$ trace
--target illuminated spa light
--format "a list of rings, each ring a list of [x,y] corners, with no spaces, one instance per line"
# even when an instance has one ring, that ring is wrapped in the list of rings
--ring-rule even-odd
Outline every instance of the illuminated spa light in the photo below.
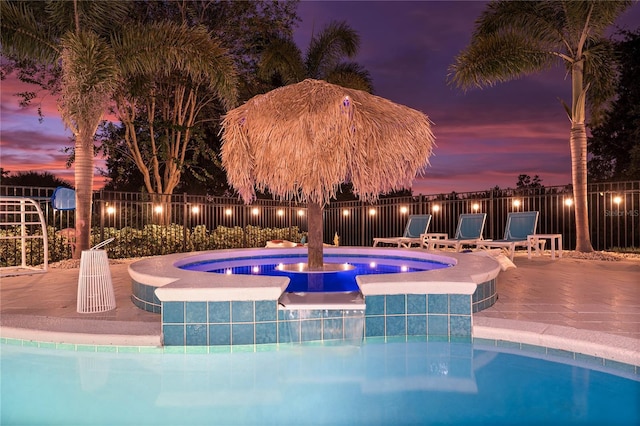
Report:
[[[279,263],[276,268],[276,269],[281,271],[284,270],[284,265],[283,263]]]
[[[400,269],[401,269],[402,272],[406,272],[408,271],[408,267],[406,265],[402,265]]]
[[[232,269],[226,269],[225,272],[226,275],[231,275],[232,273]]]
[[[260,267],[258,266],[253,266],[252,268],[252,272],[257,274],[258,273],[260,272]]]
[[[376,268],[377,265],[376,262],[370,262],[369,264],[370,268]]]

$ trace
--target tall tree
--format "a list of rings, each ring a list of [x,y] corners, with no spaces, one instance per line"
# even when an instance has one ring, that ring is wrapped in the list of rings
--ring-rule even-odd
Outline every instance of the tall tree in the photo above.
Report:
[[[211,50],[198,52],[188,60],[207,57],[218,59],[218,70],[211,69],[208,76],[199,76],[200,81],[184,78],[183,72],[166,75],[146,70],[144,75],[130,76],[123,87],[118,107],[126,132],[112,126],[104,132],[110,137],[105,141],[107,155],[118,159],[107,164],[119,169],[109,171],[120,183],[135,182],[139,175],[143,181],[144,190],[152,194],[169,194],[195,177],[199,182],[206,181],[207,191],[224,192],[226,180],[219,163],[219,117],[231,100],[214,87],[209,87],[202,81],[218,81],[220,75],[231,77],[237,73],[229,68],[234,65],[238,71],[239,95],[243,99],[262,90],[256,84],[255,70],[259,55],[267,41],[272,37],[292,34],[292,26],[295,21],[295,2],[288,1],[282,2],[255,1],[249,2],[222,2],[205,0],[185,2],[165,1],[141,1],[135,3],[135,17],[143,24],[147,25],[173,21],[192,32],[206,27],[212,40],[218,40],[218,54]],[[193,42],[182,40],[176,46],[193,46]],[[184,115],[179,111],[188,111],[191,106],[194,114]],[[137,170],[126,171],[130,164]],[[229,54],[220,55],[223,47]],[[157,49],[153,49],[159,55],[164,54]]]
[[[234,105],[237,99],[237,79],[233,61],[227,53],[203,26],[192,27],[166,22],[157,23],[133,25],[112,41],[114,49],[118,54],[123,83],[115,93],[116,115],[125,127],[124,141],[132,158],[143,177],[145,188],[159,202],[166,205],[169,197],[178,185],[190,152],[194,145],[193,133],[200,122],[215,119],[202,113],[209,104],[216,103],[225,109]],[[163,217],[167,222],[169,209],[165,208]]]
[[[587,140],[591,157],[588,163],[589,178],[597,181],[618,180],[640,180],[640,83],[640,28],[634,32],[624,32],[624,39],[615,43],[615,49],[620,59],[620,73],[617,83],[617,95],[601,124],[591,130],[592,136]]]
[[[300,82],[307,78],[319,79],[346,87],[371,92],[372,82],[369,73],[360,65],[354,62],[345,61],[345,58],[353,58],[359,49],[360,39],[358,34],[344,22],[331,22],[318,34],[313,36],[305,54],[299,49],[291,37],[278,37],[270,41],[265,50],[258,65],[258,76],[263,79],[269,81],[276,86],[281,86]]]
[[[65,124],[72,130],[75,140],[76,233],[78,254],[90,247],[91,209],[93,182],[94,135],[110,100],[111,94],[117,83],[118,70],[114,54],[107,41],[108,30],[124,20],[128,13],[126,2],[87,1],[29,2],[4,0],[0,3],[2,55],[26,66],[39,67],[45,70],[43,76],[48,75],[47,69],[51,68],[53,74],[58,71],[61,78],[60,95],[58,104]]]
[[[632,3],[631,1],[571,1],[499,1],[490,3],[477,21],[470,45],[458,55],[450,69],[450,83],[464,89],[490,86],[549,68],[558,62],[562,62],[571,76],[572,93],[570,105],[563,104],[571,124],[570,145],[576,220],[576,250],[582,252],[593,252],[590,236],[587,199],[587,149],[586,116],[589,107],[592,121],[597,120],[604,104],[614,93],[614,81],[611,77],[615,70],[615,63],[610,42],[605,37],[605,32]]]

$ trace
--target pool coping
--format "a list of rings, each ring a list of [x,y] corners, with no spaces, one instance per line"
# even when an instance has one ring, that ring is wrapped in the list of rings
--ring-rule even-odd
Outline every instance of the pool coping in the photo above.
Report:
[[[503,319],[473,317],[473,341],[481,340],[510,343],[586,355],[635,367],[635,374],[640,374],[640,340],[601,332],[535,322]],[[40,346],[71,350],[78,350],[87,346],[94,347],[97,352],[101,346],[111,346],[114,352],[123,347],[128,352],[139,352],[143,353],[151,351],[177,353],[198,352],[198,347],[162,347],[159,327],[157,334],[101,334],[66,331],[0,326],[0,338],[9,340],[22,341],[24,346]],[[213,348],[209,353],[230,351],[231,348]],[[261,345],[252,345],[255,351],[259,351]],[[246,348],[236,348],[242,351],[251,350]],[[84,320],[72,320],[76,324]],[[272,345],[265,345],[265,351]]]

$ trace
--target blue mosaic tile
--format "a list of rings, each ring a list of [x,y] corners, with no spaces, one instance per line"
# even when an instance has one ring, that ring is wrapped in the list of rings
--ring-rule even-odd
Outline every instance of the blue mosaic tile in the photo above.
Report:
[[[261,301],[255,301],[255,322],[271,321],[275,321],[277,317],[277,301],[273,300],[265,300]]]
[[[208,313],[209,323],[228,323],[231,321],[230,310],[231,303],[227,301],[223,302],[208,302]]]
[[[187,324],[185,328],[186,330],[186,345],[191,346],[203,346],[207,345],[207,326],[204,324]]]
[[[230,324],[209,324],[209,345],[231,345],[231,328]]]
[[[163,344],[166,346],[183,346],[185,343],[184,329],[184,325],[177,325],[163,324]]]
[[[368,315],[365,319],[365,337],[378,337],[385,336],[385,321],[383,316],[368,317]]]
[[[407,335],[416,336],[425,336],[427,333],[427,315],[408,315],[407,318]]]
[[[256,323],[255,328],[256,335],[255,339],[257,344],[277,343],[277,324],[274,320],[274,322],[268,322]]]
[[[426,314],[427,310],[426,303],[426,299],[427,299],[425,294],[408,294],[407,297],[407,314]]]
[[[344,317],[344,327],[345,337],[353,338],[356,337],[361,338],[363,337],[364,321],[364,315],[359,317]]]
[[[497,340],[496,342],[496,346],[498,347],[511,348],[520,349],[520,343],[518,342],[514,342],[501,340]]]
[[[563,350],[551,348],[548,348],[547,353],[549,355],[565,358],[568,358],[573,359],[574,357],[574,353],[570,351]]]
[[[343,314],[342,310],[327,310],[324,316],[326,318],[342,318]]]
[[[449,336],[448,323],[448,316],[444,315],[427,315],[428,336]]]
[[[343,335],[343,322],[342,318],[328,318],[323,320],[323,340],[327,340],[342,339]]]
[[[186,319],[186,323],[207,323],[207,302],[185,302]]]
[[[278,343],[294,343],[300,341],[299,332],[299,322],[285,321],[278,321]]]
[[[372,315],[384,315],[384,296],[379,295],[375,296],[366,296],[365,301],[366,308],[365,313],[367,316]]]
[[[244,322],[254,322],[254,307],[252,301],[231,301],[232,312],[231,317],[233,323]]]
[[[313,341],[322,340],[322,319],[313,319],[311,320],[302,320],[300,323],[301,341]]]
[[[254,344],[255,342],[254,338],[255,334],[254,325],[253,323],[239,323],[232,323],[232,345]]]
[[[399,314],[406,314],[406,297],[403,293],[402,295],[386,295],[386,309],[385,313],[388,315]]]
[[[185,323],[184,310],[184,302],[163,302],[162,319],[162,323]]]
[[[428,297],[428,313],[433,314],[448,314],[448,295],[444,294],[429,294]]]
[[[386,316],[386,336],[403,336],[407,334],[406,329],[406,316],[402,315]]]
[[[470,336],[472,331],[471,320],[471,315],[451,315],[449,319],[450,323],[449,330],[451,336]]]
[[[471,315],[471,300],[469,295],[465,295],[451,294],[449,297],[449,313],[454,314]]]

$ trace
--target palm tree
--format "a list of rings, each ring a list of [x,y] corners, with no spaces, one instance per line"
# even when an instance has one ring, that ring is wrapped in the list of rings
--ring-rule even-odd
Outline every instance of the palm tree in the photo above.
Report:
[[[576,250],[582,252],[593,252],[589,231],[587,196],[587,154],[586,111],[589,106],[594,121],[599,117],[603,105],[614,93],[614,81],[615,64],[610,42],[604,38],[606,29],[612,25],[620,14],[631,5],[632,1],[602,1],[598,0],[580,1],[565,1],[528,1],[524,2],[500,1],[490,3],[477,21],[470,45],[458,55],[450,69],[450,82],[463,89],[490,86],[549,68],[558,62],[563,63],[571,77],[572,90],[571,105],[563,104],[571,122],[570,145],[572,164],[572,175],[576,220]]]
[[[345,87],[371,92],[372,88],[371,78],[369,74],[363,67],[356,63],[342,61],[345,57],[350,58],[354,57],[358,50],[360,42],[359,35],[344,22],[331,22],[317,36],[313,35],[305,57],[291,38],[276,38],[270,42],[261,57],[258,67],[258,76],[265,80],[270,80],[277,86],[292,84],[300,82],[307,78],[322,80]]]
[[[127,2],[90,2],[77,0],[54,2],[15,2],[4,0],[0,4],[1,41],[4,55],[11,59],[61,70],[62,81],[59,105],[63,120],[75,136],[75,167],[77,256],[90,246],[91,209],[93,178],[94,136],[108,105],[111,94],[117,83],[118,69],[114,54],[105,37],[109,27],[115,22],[122,22],[127,16]]]

